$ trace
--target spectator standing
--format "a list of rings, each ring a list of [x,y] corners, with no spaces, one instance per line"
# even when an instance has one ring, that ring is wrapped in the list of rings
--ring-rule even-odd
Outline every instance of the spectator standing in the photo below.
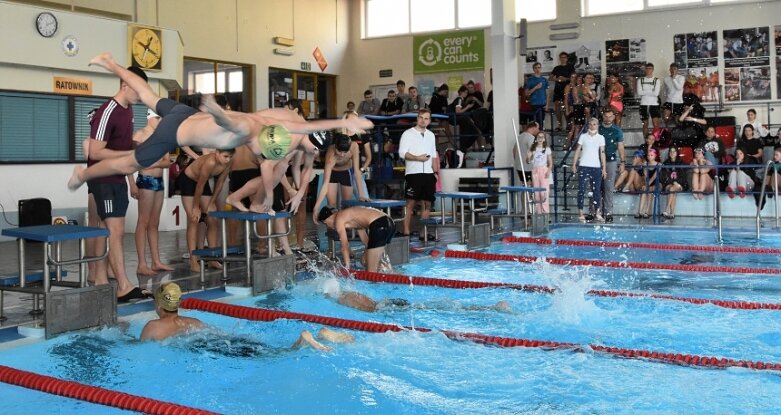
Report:
[[[590,182],[593,194],[593,202],[596,208],[596,212],[595,219],[600,222],[604,221],[600,210],[602,180],[607,176],[605,150],[605,138],[599,132],[599,122],[597,118],[591,118],[587,132],[580,135],[573,160],[573,174],[577,174],[579,179],[579,184],[577,198],[579,218],[580,223],[586,223],[586,218],[584,214],[584,200],[587,182]]]
[[[404,113],[411,112],[416,112],[426,107],[424,98],[418,94],[418,89],[414,86],[410,86],[408,90],[409,93],[404,103],[403,110]]]
[[[427,109],[420,109],[415,126],[407,130],[402,134],[399,147],[399,155],[405,162],[405,179],[406,215],[403,221],[403,236],[408,236],[411,232],[411,221],[414,208],[417,202],[421,202],[420,219],[429,219],[431,205],[435,199],[434,197],[439,166],[438,160],[434,162],[437,157],[434,133],[427,129],[431,121],[431,112]]]
[[[527,163],[531,166],[533,186],[546,189],[542,192],[538,192],[534,193],[535,204],[539,207],[539,213],[549,213],[549,203],[548,198],[550,173],[551,173],[553,166],[552,150],[547,144],[546,136],[544,132],[538,132],[536,136],[536,140],[530,148],[527,157]]]
[[[741,127],[741,131],[747,125],[751,125],[753,129],[754,138],[758,139],[769,135],[769,130],[756,119],[757,115],[755,109],[752,108],[747,111],[747,121],[743,123]]]
[[[564,89],[569,84],[571,75],[575,72],[574,66],[569,63],[569,56],[567,52],[561,52],[559,55],[559,65],[555,66],[550,75],[551,81],[555,82],[554,86],[553,99],[552,106],[553,104],[556,120],[557,122],[556,131],[561,131],[566,127],[562,118],[562,109],[564,106]]]
[[[540,127],[544,126],[545,108],[547,101],[547,90],[549,86],[548,80],[541,75],[541,64],[536,62],[533,66],[533,74],[526,79],[525,93],[534,111],[534,120],[538,125]],[[563,98],[564,91],[562,86],[562,96]]]
[[[603,136],[605,141],[605,153],[607,174],[604,181],[603,190],[603,207],[602,211],[606,222],[613,222],[612,214],[614,205],[614,191],[617,174],[622,174],[625,170],[625,156],[624,137],[623,130],[614,124],[615,114],[613,110],[609,108],[603,112],[603,121],[599,128],[599,134]]]
[[[402,109],[404,105],[402,98],[398,97],[395,90],[389,90],[388,93],[387,98],[383,100],[380,109],[379,114],[387,116],[400,114]]]
[[[396,93],[397,97],[403,102],[405,102],[408,97],[406,89],[406,85],[404,80],[398,80],[396,83],[397,92]]]
[[[686,78],[678,73],[678,65],[675,63],[671,63],[669,67],[670,76],[664,78],[664,83],[666,99],[666,104],[669,104],[671,111],[674,116],[680,116],[683,111],[683,90]]]
[[[659,128],[661,117],[659,103],[659,96],[661,88],[661,83],[657,78],[653,76],[654,70],[654,66],[651,62],[645,64],[645,77],[637,79],[637,93],[640,98],[640,115],[642,122],[643,136],[647,136],[649,131],[648,120],[651,119],[654,128]]]

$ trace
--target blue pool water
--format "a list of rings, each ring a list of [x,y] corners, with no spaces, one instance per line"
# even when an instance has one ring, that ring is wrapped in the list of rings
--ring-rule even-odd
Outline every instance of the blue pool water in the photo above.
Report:
[[[450,340],[439,332],[355,333],[356,343],[333,345],[330,353],[307,349],[288,351],[301,330],[318,331],[320,325],[292,321],[252,322],[188,310],[214,329],[158,344],[134,341],[151,313],[134,317],[126,333],[115,328],[77,333],[0,353],[0,364],[163,400],[230,414],[281,413],[416,414],[583,413],[773,413],[781,406],[781,373],[734,369],[721,370],[683,367],[574,351],[492,347]],[[736,310],[652,299],[591,297],[583,293],[595,288],[702,297],[777,302],[781,281],[777,276],[704,275],[684,272],[570,267],[438,258],[427,258],[399,268],[398,273],[442,278],[539,284],[560,288],[555,296],[504,289],[456,290],[432,287],[380,284],[321,277],[259,297],[239,299],[236,304],[379,322],[523,338],[559,341],[774,362],[781,362],[781,312]],[[36,413],[43,407],[55,408],[61,413],[112,413],[120,411],[0,384],[8,413]],[[359,291],[375,299],[405,298],[412,306],[368,313],[341,306],[322,293],[335,289]],[[495,243],[488,252],[572,257],[574,253],[532,245]],[[607,239],[606,235],[555,230],[552,239]],[[712,244],[712,233],[685,232],[688,244]],[[512,308],[510,313],[481,309],[506,300]],[[618,241],[636,241],[632,232],[611,230]],[[609,258],[613,251],[596,249],[584,258]],[[739,265],[755,263],[742,254],[731,254]],[[680,244],[678,236],[670,233],[661,240]],[[749,246],[746,239],[727,244]],[[781,245],[763,240],[762,246]]]

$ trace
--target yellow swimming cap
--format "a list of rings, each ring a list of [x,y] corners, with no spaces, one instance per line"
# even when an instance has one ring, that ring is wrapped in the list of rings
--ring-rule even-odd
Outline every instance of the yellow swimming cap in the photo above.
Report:
[[[155,291],[154,295],[156,304],[162,309],[170,312],[174,312],[178,310],[178,306],[182,295],[182,292],[178,284],[171,282],[162,285]]]
[[[262,129],[258,137],[258,141],[263,157],[270,160],[279,160],[284,158],[288,151],[292,142],[291,136],[288,130],[284,127],[280,125],[269,125]]]

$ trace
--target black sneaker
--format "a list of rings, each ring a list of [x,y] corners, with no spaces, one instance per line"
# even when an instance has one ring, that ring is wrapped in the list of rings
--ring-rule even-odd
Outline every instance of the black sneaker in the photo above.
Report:
[[[613,222],[613,218],[611,214],[609,214],[605,216],[605,223],[611,223]]]
[[[585,217],[586,221],[593,221],[595,218],[596,217],[592,214],[586,214]]]

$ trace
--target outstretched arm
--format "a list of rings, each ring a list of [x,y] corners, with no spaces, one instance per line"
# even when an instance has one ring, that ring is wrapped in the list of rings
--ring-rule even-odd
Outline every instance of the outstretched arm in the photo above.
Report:
[[[253,124],[251,119],[247,114],[223,110],[215,101],[213,95],[203,95],[202,97],[200,109],[205,112],[209,113],[214,119],[216,124],[223,128],[240,136],[249,136]]]
[[[307,134],[310,132],[325,130],[346,128],[357,133],[365,133],[365,131],[372,128],[374,124],[367,119],[361,117],[357,117],[345,119],[329,120],[298,121],[284,120],[266,116],[258,116],[254,114],[259,121],[265,125],[271,125],[278,124],[284,126],[290,133]]]

